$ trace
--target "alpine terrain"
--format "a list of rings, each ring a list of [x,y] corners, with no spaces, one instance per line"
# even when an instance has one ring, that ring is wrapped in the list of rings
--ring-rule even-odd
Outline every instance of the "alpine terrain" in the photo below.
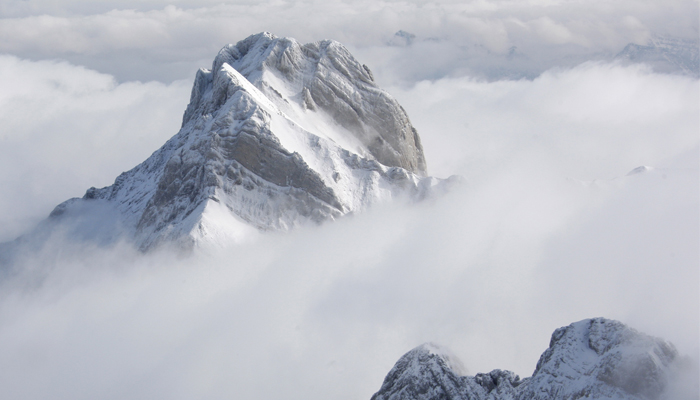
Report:
[[[179,132],[141,164],[117,177],[113,185],[99,189],[91,187],[82,198],[71,199],[57,206],[46,221],[21,242],[58,230],[69,235],[105,242],[126,238],[144,250],[161,243],[172,243],[187,247],[207,243],[223,243],[239,240],[253,230],[286,230],[299,225],[331,220],[398,196],[419,199],[454,179],[443,180],[427,177],[427,167],[419,136],[402,107],[391,96],[376,85],[368,67],[361,64],[338,42],[329,40],[302,45],[292,38],[278,38],[269,33],[260,33],[223,48],[216,57],[211,68],[198,70]]]
[[[687,75],[696,78],[700,78],[700,48],[697,40],[690,40],[654,35],[646,45],[640,45],[633,43],[628,44],[622,51],[615,56],[615,60],[620,60],[627,63],[645,63],[649,65],[656,71],[666,73],[678,73]]]
[[[663,340],[640,333],[617,321],[599,318],[580,321],[556,330],[552,335],[549,347],[541,356],[532,377],[522,379],[511,371],[498,370],[464,377],[462,363],[448,351],[433,344],[424,344],[410,351],[400,359],[386,377],[380,389],[370,400],[553,400],[602,399],[637,400],[658,399],[662,396],[679,358],[673,345]]]

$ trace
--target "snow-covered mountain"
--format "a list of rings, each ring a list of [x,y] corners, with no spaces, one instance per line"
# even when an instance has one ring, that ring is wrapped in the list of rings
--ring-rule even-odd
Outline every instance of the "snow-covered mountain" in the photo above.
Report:
[[[403,355],[386,377],[379,391],[373,396],[372,400],[553,400],[599,399],[647,400],[660,398],[673,373],[674,364],[679,357],[673,345],[663,340],[646,335],[628,327],[617,321],[599,318],[580,321],[556,330],[552,335],[549,347],[541,356],[532,377],[521,379],[513,372],[500,370],[468,376],[463,375],[461,362],[447,350],[433,344],[424,344]]]
[[[615,59],[630,63],[645,63],[651,65],[656,72],[671,73],[679,73],[691,76],[696,78],[700,78],[700,43],[696,40],[691,40],[657,36],[653,36],[646,45],[640,45],[633,43],[628,44],[622,51],[615,56]]]
[[[419,136],[402,107],[391,96],[376,85],[368,67],[359,63],[340,43],[330,40],[302,45],[293,39],[276,37],[269,33],[261,33],[221,49],[211,68],[198,70],[180,131],[141,164],[117,177],[113,185],[99,189],[91,187],[82,198],[71,199],[57,206],[48,219],[31,236],[40,236],[57,229],[70,235],[102,242],[127,239],[143,250],[164,242],[187,246],[235,241],[255,230],[286,230],[299,225],[333,219],[400,196],[418,199],[451,181],[427,177],[427,168]]]

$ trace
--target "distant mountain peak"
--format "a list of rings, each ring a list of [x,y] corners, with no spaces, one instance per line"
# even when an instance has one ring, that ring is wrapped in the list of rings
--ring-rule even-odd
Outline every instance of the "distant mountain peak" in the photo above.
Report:
[[[646,44],[642,45],[634,43],[630,43],[619,53],[614,58],[627,63],[644,63],[650,65],[655,71],[665,73],[678,73],[690,76],[696,78],[700,78],[700,43],[697,38],[694,40],[653,35]]]

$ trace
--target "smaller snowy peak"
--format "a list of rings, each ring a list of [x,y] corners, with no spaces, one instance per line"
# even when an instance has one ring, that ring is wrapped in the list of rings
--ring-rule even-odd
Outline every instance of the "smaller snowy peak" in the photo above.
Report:
[[[654,168],[649,166],[640,166],[635,168],[626,174],[626,176],[628,176],[640,174],[648,172],[654,170]]]
[[[372,400],[435,400],[452,399],[457,400],[501,398],[492,396],[510,396],[514,394],[514,388],[520,384],[520,378],[510,371],[495,370],[487,374],[478,374],[473,377],[462,376],[466,371],[461,361],[447,349],[433,343],[426,343],[410,351],[401,357],[386,377],[379,391],[373,395]]]
[[[523,389],[533,399],[545,399],[555,393],[562,398],[579,398],[587,396],[591,398],[658,399],[668,382],[671,364],[675,361],[678,355],[673,345],[663,340],[643,334],[617,321],[599,318],[580,321],[556,330],[552,336],[549,347],[542,355],[532,376]]]
[[[416,38],[416,35],[409,32],[402,30],[398,30],[394,35],[389,41],[388,44],[392,46],[396,46],[400,47],[411,46]]]
[[[401,357],[386,377],[379,391],[372,396],[372,400],[407,399],[418,399],[423,400],[449,398],[460,398],[462,390],[460,379],[456,372],[451,369],[447,361],[438,353],[433,352],[434,346],[430,344],[420,346],[410,351]]]
[[[452,365],[461,365],[455,356],[435,344],[425,344],[410,351],[399,360],[386,377],[379,391],[373,396],[371,400],[440,400],[444,399],[465,400],[562,400],[591,399],[650,400],[663,398],[663,394],[672,376],[678,355],[673,345],[663,340],[646,335],[615,321],[601,318],[580,321],[556,330],[552,335],[549,348],[542,354],[532,377],[521,379],[511,371],[497,370],[472,376],[462,376]]]
[[[650,65],[655,71],[665,73],[678,73],[694,77],[695,78],[700,78],[700,43],[697,39],[693,40],[658,36],[653,36],[646,45],[641,45],[633,43],[628,44],[622,51],[615,56],[615,59],[631,63],[644,63]]]

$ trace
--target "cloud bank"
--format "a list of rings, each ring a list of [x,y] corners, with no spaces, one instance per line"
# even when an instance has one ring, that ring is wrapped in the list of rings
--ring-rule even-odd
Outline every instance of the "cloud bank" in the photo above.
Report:
[[[243,396],[257,398],[369,398],[400,354],[427,340],[445,344],[461,357],[471,374],[502,367],[529,377],[554,328],[594,315],[619,319],[643,331],[672,340],[682,353],[697,358],[698,316],[698,137],[698,81],[683,77],[655,74],[643,68],[595,63],[549,72],[532,81],[483,82],[467,78],[420,82],[409,89],[393,88],[423,136],[432,174],[461,173],[468,181],[445,197],[421,204],[382,207],[315,228],[262,236],[248,244],[184,257],[165,251],[142,256],[125,244],[105,250],[57,240],[42,253],[26,255],[20,264],[21,274],[2,283],[0,305],[1,385],[16,398],[174,398]],[[5,58],[1,64],[13,74],[20,69],[42,78],[31,92],[38,111],[6,153],[33,184],[57,196],[49,185],[82,190],[140,158],[129,145],[150,132],[146,127],[181,116],[181,100],[164,100],[187,92],[182,84],[117,84],[107,76],[70,65]],[[42,206],[7,192],[1,199],[15,208],[2,218],[40,218]],[[6,112],[6,126],[22,127],[23,114]],[[642,173],[624,176],[639,164],[657,167]],[[156,134],[167,136],[178,127],[169,121]],[[78,149],[94,159],[60,156]],[[22,188],[9,169],[1,179]],[[14,154],[29,148],[30,164]],[[70,129],[77,118],[92,129]],[[19,104],[19,89],[4,104]],[[118,121],[141,130],[112,128]],[[695,379],[683,385],[693,396]],[[40,92],[64,102],[42,100]],[[72,171],[44,177],[45,171]],[[95,129],[102,135],[87,145]]]
[[[698,173],[652,172],[598,185],[595,190],[581,184],[512,172],[479,185],[467,186],[433,203],[378,209],[316,228],[262,237],[253,244],[179,258],[170,253],[137,254],[128,248],[88,249],[62,242],[60,257],[49,251],[25,259],[25,274],[3,283],[0,302],[0,337],[2,385],[14,398],[174,398],[242,396],[256,398],[369,398],[400,354],[427,340],[445,343],[460,356],[471,373],[504,367],[529,376],[553,329],[596,314],[619,319],[646,332],[672,340],[685,355],[697,353],[697,217],[697,182]]]
[[[582,180],[609,179],[622,175],[639,165],[693,168],[698,166],[693,157],[683,161],[679,154],[695,151],[698,143],[697,128],[699,123],[697,81],[681,76],[657,74],[640,65],[624,67],[616,64],[589,62],[570,69],[552,69],[533,80],[487,82],[466,78],[447,78],[435,81],[422,81],[409,88],[391,87],[391,91],[406,109],[423,138],[430,173],[445,177],[455,171],[467,177],[480,176],[503,168],[527,170],[533,168],[555,171],[563,176]]]
[[[202,2],[180,1],[171,6],[159,1],[135,2],[100,2],[68,1],[58,6],[51,2],[10,0],[0,11],[0,51],[32,59],[59,58],[115,75],[118,80],[157,80],[163,82],[192,77],[197,67],[208,66],[220,47],[262,31],[293,37],[302,42],[335,39],[348,46],[386,82],[395,80],[408,81],[466,75],[487,77],[516,76],[533,77],[554,66],[573,66],[588,59],[610,57],[621,51],[628,43],[646,44],[653,34],[698,40],[698,3],[693,1],[651,2],[530,1],[524,2],[502,1],[412,1],[404,2],[390,1]],[[412,46],[390,46],[394,33],[404,30],[416,36]]]
[[[3,211],[0,221],[0,241],[11,240],[31,228],[57,204],[70,197],[81,197],[90,186],[108,186],[118,174],[144,160],[179,129],[182,114],[189,97],[191,82],[178,81],[168,85],[156,82],[141,83],[137,82],[117,83],[113,77],[63,62],[46,61],[32,62],[11,56],[0,56],[0,133],[0,169],[5,172],[0,177],[3,194],[0,198],[0,207]]]

